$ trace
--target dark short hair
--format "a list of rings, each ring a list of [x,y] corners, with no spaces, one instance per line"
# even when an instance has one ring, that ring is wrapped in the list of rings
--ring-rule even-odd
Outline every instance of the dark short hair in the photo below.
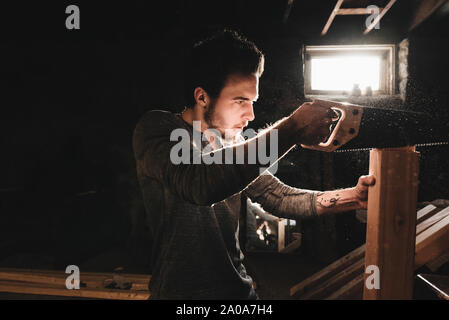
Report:
[[[253,74],[262,75],[264,67],[264,56],[254,43],[249,40],[235,31],[225,29],[211,37],[201,41],[195,44],[192,49],[185,70],[186,71],[184,87],[185,91],[185,99],[187,106],[192,107],[196,104],[193,94],[194,90],[197,86],[203,88],[211,98],[217,98],[225,84],[228,78],[232,74],[237,74],[248,75]]]

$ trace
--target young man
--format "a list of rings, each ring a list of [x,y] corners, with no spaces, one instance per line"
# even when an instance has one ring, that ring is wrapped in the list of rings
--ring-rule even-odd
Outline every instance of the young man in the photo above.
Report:
[[[258,81],[263,72],[264,57],[254,44],[234,32],[225,31],[193,47],[191,69],[187,76],[186,88],[190,104],[180,115],[162,111],[151,111],[144,115],[135,129],[133,143],[137,166],[137,173],[154,240],[152,254],[152,277],[149,287],[153,299],[257,299],[252,280],[242,263],[243,257],[239,241],[239,220],[249,198],[274,215],[292,219],[299,219],[366,207],[368,185],[375,183],[372,176],[361,176],[356,187],[339,191],[319,192],[294,188],[284,184],[264,169],[266,165],[251,155],[260,148],[270,149],[270,144],[277,143],[279,159],[297,144],[314,145],[327,139],[333,111],[316,103],[304,103],[288,117],[281,120],[255,137],[245,141],[241,137],[241,132],[254,117],[253,104],[258,98]],[[173,151],[177,143],[171,134],[180,128],[189,134],[188,149],[190,153],[187,162],[173,161]],[[215,146],[212,155],[223,162],[193,161],[194,154],[200,154],[201,147]],[[190,137],[210,129],[214,129],[226,138],[223,146],[209,136],[198,141]],[[243,161],[225,162],[227,154],[243,155]]]

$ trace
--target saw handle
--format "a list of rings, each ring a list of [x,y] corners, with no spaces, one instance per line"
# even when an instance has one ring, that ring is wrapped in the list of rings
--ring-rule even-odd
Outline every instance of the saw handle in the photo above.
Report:
[[[312,146],[301,144],[301,147],[314,150],[330,152],[335,150],[352,139],[358,134],[363,110],[360,106],[324,100],[314,100],[322,105],[328,106],[339,113],[339,117],[335,124],[335,125],[327,141]]]

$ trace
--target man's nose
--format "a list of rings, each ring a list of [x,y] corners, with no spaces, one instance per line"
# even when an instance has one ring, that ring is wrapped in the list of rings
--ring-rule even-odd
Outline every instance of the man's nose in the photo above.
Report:
[[[249,122],[249,121],[253,121],[255,118],[253,107],[253,106],[254,105],[250,104],[246,111],[244,115],[245,120]]]

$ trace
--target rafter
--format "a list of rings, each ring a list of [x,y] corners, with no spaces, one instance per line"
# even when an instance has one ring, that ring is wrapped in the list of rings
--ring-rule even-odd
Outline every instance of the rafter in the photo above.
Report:
[[[409,32],[415,28],[428,18],[439,8],[446,3],[449,7],[449,3],[445,0],[428,0],[422,1],[416,3],[411,20],[409,26]]]
[[[386,14],[396,1],[397,0],[390,0],[390,1],[386,6],[380,13],[372,22],[367,28],[364,32],[364,35],[368,34],[376,25],[383,17]]]
[[[294,0],[288,0],[287,6],[285,10],[285,12],[283,18],[283,23],[285,24],[287,21],[291,12],[291,11],[293,4]]]
[[[340,8],[337,13],[337,15],[368,15],[372,14],[372,10],[368,10],[367,8]],[[384,8],[379,8],[379,12],[383,11]]]
[[[326,24],[321,33],[321,35],[325,35],[329,29],[332,23],[340,8],[344,0],[338,0]]]

